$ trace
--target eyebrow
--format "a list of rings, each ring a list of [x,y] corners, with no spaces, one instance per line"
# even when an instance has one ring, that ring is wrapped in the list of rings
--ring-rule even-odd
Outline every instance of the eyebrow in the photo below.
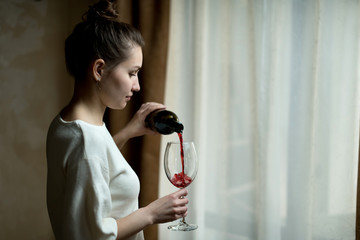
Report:
[[[130,69],[137,71],[141,69],[141,66],[135,66]]]

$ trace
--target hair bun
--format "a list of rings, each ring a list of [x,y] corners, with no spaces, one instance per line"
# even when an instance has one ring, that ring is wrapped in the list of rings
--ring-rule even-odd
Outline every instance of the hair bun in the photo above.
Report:
[[[101,0],[94,4],[95,5],[90,6],[88,11],[83,17],[83,19],[89,21],[102,19],[114,21],[118,19],[119,14],[116,8],[116,5],[114,0]]]

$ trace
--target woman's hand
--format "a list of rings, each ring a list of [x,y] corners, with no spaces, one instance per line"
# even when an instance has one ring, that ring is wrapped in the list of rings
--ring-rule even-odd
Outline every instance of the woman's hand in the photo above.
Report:
[[[186,217],[187,213],[187,208],[186,204],[188,204],[188,199],[184,198],[188,193],[186,189],[183,189],[161,198],[149,204],[146,208],[149,213],[153,224],[160,223],[170,222],[183,217]]]
[[[129,138],[140,136],[148,134],[156,134],[156,132],[155,132],[150,129],[146,127],[145,122],[146,117],[152,112],[159,109],[163,109],[167,108],[162,104],[153,102],[147,102],[149,103],[144,103],[135,114],[128,124],[126,125],[125,130],[126,128],[129,135],[130,135]]]
[[[188,194],[187,189],[182,189],[171,194],[156,200],[145,207],[139,209],[127,216],[123,218],[117,219],[118,232],[117,239],[126,239],[130,236],[142,230],[151,224],[162,223],[173,221],[179,218],[185,217],[187,214],[187,209],[186,205],[189,201],[185,198],[182,198]]]
[[[165,109],[166,107],[162,104],[153,102],[143,103],[142,105],[129,122],[125,127],[112,137],[120,150],[121,149],[128,139],[135,137],[144,135],[149,134],[155,134],[157,133],[146,127],[144,119],[148,116],[147,115],[156,110],[161,109]]]

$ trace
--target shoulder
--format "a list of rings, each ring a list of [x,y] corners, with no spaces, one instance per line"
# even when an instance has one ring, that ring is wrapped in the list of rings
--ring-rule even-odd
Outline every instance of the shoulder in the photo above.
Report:
[[[87,141],[91,143],[103,143],[105,139],[106,140],[112,139],[105,125],[99,126],[93,125],[85,122],[81,120],[69,121],[64,121],[58,114],[50,125],[48,132],[48,137],[47,135],[48,140],[70,141],[74,143],[75,140],[82,141]],[[96,144],[94,147],[99,144]]]
[[[51,141],[62,141],[77,138],[81,138],[82,132],[78,125],[74,122],[66,122],[59,116],[61,115],[57,115],[53,120],[50,125],[48,131],[47,138],[48,142]]]
[[[67,165],[71,162],[78,164],[80,159],[101,159],[106,160],[106,155],[107,149],[113,140],[105,125],[99,126],[92,125],[82,121],[74,121],[68,122],[61,119],[59,114],[52,122],[49,128],[47,139],[47,151],[49,160],[55,158],[61,158],[63,163]]]

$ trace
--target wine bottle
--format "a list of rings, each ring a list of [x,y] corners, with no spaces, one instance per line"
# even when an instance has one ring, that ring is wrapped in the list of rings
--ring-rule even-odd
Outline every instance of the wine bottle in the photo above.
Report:
[[[176,114],[168,110],[156,110],[152,112],[146,117],[145,122],[146,126],[154,131],[156,131],[161,134],[166,135],[171,134],[175,132],[180,133],[182,132],[184,128],[182,123],[180,123],[178,118]]]

